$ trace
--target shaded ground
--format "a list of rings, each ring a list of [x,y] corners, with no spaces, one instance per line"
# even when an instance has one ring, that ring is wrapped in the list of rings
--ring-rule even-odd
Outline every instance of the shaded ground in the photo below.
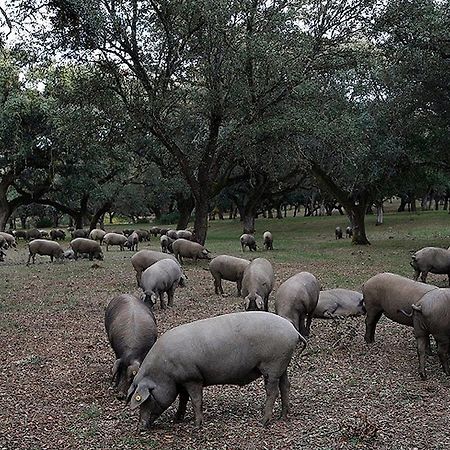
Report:
[[[187,422],[176,425],[172,424],[173,408],[164,414],[150,433],[136,433],[137,415],[116,399],[110,387],[110,371],[114,358],[106,338],[103,323],[104,308],[115,293],[137,292],[134,275],[130,262],[131,252],[110,251],[98,269],[86,260],[51,265],[42,257],[34,267],[25,267],[27,252],[23,243],[18,252],[9,251],[6,262],[0,266],[0,449],[138,449],[143,448],[166,449],[327,449],[344,448],[429,449],[450,449],[450,430],[448,426],[449,382],[441,371],[436,357],[427,358],[429,381],[423,382],[418,378],[413,330],[382,319],[377,329],[375,345],[368,346],[363,342],[364,318],[358,318],[337,325],[329,322],[315,320],[309,347],[301,356],[295,355],[290,367],[292,415],[289,423],[277,421],[265,429],[260,426],[261,410],[265,397],[262,380],[242,388],[230,386],[206,388],[204,394],[205,423],[202,429],[194,428],[192,409],[188,409]],[[366,248],[354,248],[346,240],[334,241],[334,226],[346,224],[342,217],[304,218],[258,221],[258,236],[269,228],[275,236],[275,251],[268,255],[274,265],[278,285],[289,276],[304,269],[314,273],[326,289],[340,286],[360,289],[362,282],[380,271],[392,271],[409,276],[413,275],[409,265],[410,251],[426,245],[450,246],[448,213],[387,216],[387,224],[379,228],[368,226],[373,246]],[[179,324],[223,313],[242,310],[242,300],[235,296],[235,285],[225,283],[226,299],[215,295],[205,261],[196,265],[186,262],[185,267],[190,286],[176,292],[175,308],[164,311],[155,310],[160,333]],[[240,224],[226,221],[212,223],[207,247],[213,252],[239,255]],[[445,277],[432,275],[430,281],[446,287]],[[158,248],[154,240],[148,248]]]

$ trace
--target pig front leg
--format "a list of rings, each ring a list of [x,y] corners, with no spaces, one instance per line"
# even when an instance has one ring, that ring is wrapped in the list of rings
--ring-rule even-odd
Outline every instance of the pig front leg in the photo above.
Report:
[[[203,407],[202,391],[203,387],[201,383],[190,382],[185,384],[185,388],[191,400],[193,406],[195,418],[195,425],[199,427],[203,424],[203,418],[202,405]]]
[[[178,409],[175,416],[175,422],[177,423],[183,421],[186,412],[187,404],[187,403],[189,399],[189,395],[187,391],[183,388],[182,389],[179,394],[179,404]]]

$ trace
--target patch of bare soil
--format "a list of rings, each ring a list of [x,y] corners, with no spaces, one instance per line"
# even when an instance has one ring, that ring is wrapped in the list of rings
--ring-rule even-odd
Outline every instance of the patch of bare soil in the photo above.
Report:
[[[448,425],[449,383],[441,370],[436,357],[428,357],[428,381],[420,381],[417,371],[415,345],[412,330],[382,319],[377,329],[375,345],[367,346],[364,342],[364,317],[338,323],[315,320],[309,345],[303,355],[295,354],[289,369],[291,384],[291,416],[289,422],[275,421],[265,429],[259,424],[265,395],[262,379],[245,387],[217,386],[204,389],[204,426],[198,430],[193,424],[193,413],[189,407],[185,423],[173,424],[174,406],[162,416],[151,431],[142,434],[136,431],[138,413],[130,410],[116,398],[110,386],[110,372],[114,359],[104,331],[104,307],[116,293],[137,291],[128,253],[113,252],[94,270],[89,260],[53,267],[42,260],[28,271],[20,271],[21,281],[16,283],[17,271],[14,265],[0,267],[0,276],[7,275],[9,286],[0,291],[1,301],[8,306],[1,309],[0,426],[0,449],[328,449],[366,448],[371,449],[450,449],[450,429]],[[187,261],[185,266],[190,286],[176,291],[175,307],[162,311],[157,307],[155,311],[160,334],[177,325],[199,319],[244,309],[242,299],[236,298],[235,285],[225,282],[226,297],[215,296],[212,281],[205,262],[195,265]],[[299,270],[293,264],[275,265],[278,282]],[[279,414],[280,406],[277,402],[275,414]]]

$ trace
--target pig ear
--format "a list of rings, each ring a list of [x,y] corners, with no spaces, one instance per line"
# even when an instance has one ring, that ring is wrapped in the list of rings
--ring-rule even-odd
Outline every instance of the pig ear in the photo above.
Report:
[[[128,399],[130,402],[130,406],[132,410],[140,406],[147,400],[150,395],[151,391],[157,386],[152,383],[140,383],[131,395],[129,391]]]
[[[259,295],[257,296],[256,297],[256,305],[258,308],[259,309],[263,310],[264,308],[264,303],[261,297]]]

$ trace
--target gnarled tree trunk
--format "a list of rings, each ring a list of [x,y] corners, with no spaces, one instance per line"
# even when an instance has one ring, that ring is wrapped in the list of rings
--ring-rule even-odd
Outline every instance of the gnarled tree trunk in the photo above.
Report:
[[[179,217],[176,228],[178,230],[186,229],[188,225],[191,215],[195,205],[194,199],[191,194],[187,198],[180,194],[177,197],[177,208],[179,212]]]

